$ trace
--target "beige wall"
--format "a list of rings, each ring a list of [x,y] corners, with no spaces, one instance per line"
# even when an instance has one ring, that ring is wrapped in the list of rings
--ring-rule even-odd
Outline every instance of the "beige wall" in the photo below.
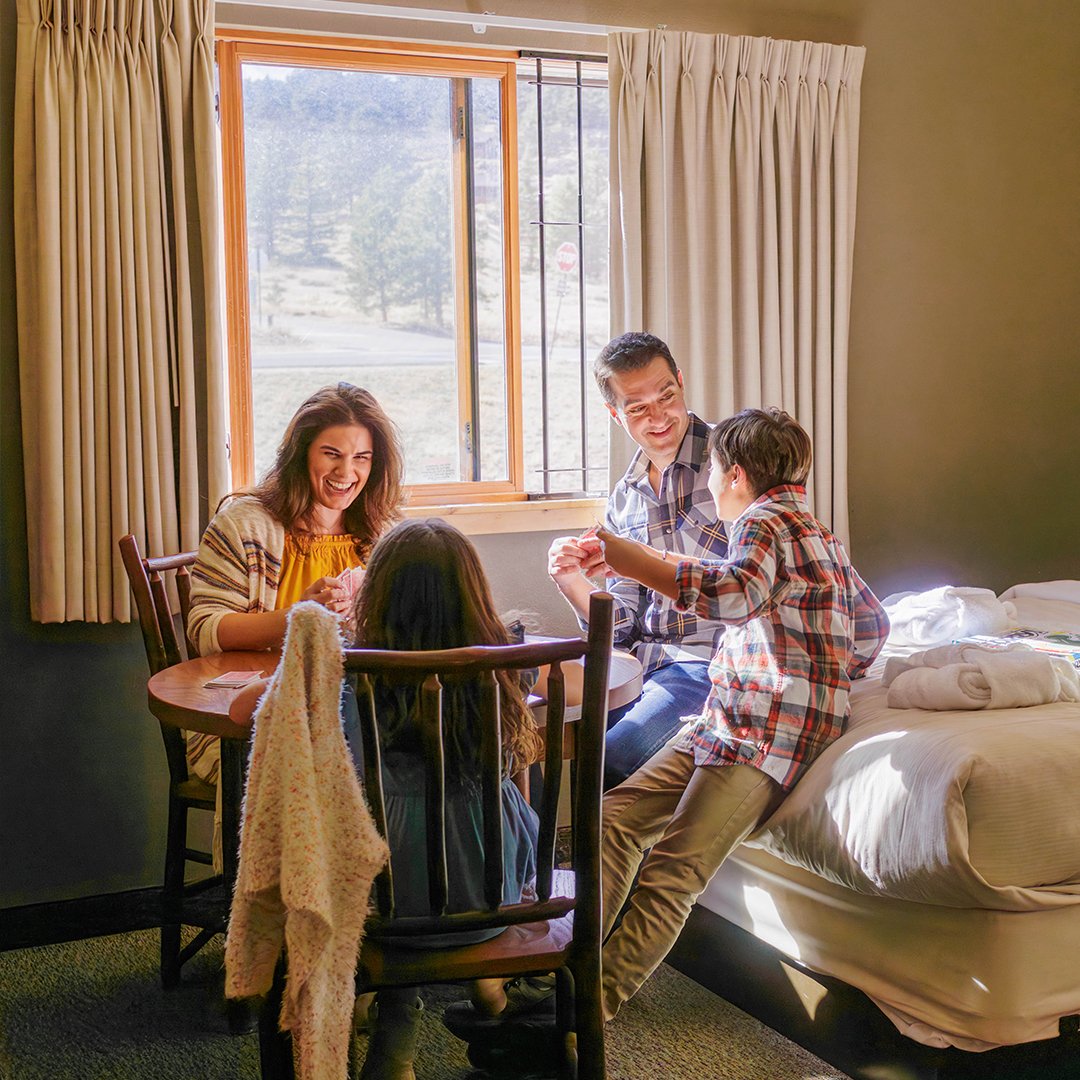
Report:
[[[629,27],[753,34],[857,44],[866,46],[849,388],[849,416],[852,550],[857,563],[881,593],[948,582],[1003,589],[1017,581],[1080,576],[1080,515],[1074,478],[1080,458],[1080,337],[1076,310],[1080,290],[1080,5],[1073,0],[700,0],[596,0],[592,2],[507,0],[496,8],[500,16]],[[306,13],[302,24],[314,29],[460,40],[473,44],[545,44],[537,34],[491,28],[481,37],[471,27],[330,16]],[[221,5],[222,21],[270,20],[300,26],[294,13]],[[603,48],[603,38],[570,36],[560,44],[588,52]],[[485,6],[444,0],[438,8],[476,13]]]
[[[1080,576],[1078,493],[1080,370],[1077,306],[1080,275],[1080,5],[1071,0],[713,0],[583,3],[505,0],[499,14],[606,24],[795,37],[866,45],[850,381],[852,543],[856,561],[879,592],[949,581],[1003,588],[1016,581]],[[20,476],[11,207],[15,4],[0,3],[0,555],[0,638],[8,680],[0,729],[0,906],[147,884],[159,873],[163,772],[158,734],[143,709],[145,665],[133,627],[34,627],[26,620],[24,498]],[[535,608],[555,629],[571,625],[541,570],[547,535],[479,543],[502,603]],[[466,27],[464,38],[494,45],[520,36],[492,31],[478,39]],[[598,40],[583,37],[574,47],[595,52]]]

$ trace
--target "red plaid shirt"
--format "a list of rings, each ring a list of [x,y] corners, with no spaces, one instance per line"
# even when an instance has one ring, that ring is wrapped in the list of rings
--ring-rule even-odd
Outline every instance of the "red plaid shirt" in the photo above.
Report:
[[[841,543],[810,514],[802,486],[775,487],[758,498],[731,526],[727,559],[719,565],[678,564],[679,606],[728,624],[710,666],[712,688],[701,716],[689,726],[675,748],[694,754],[696,765],[750,764],[789,790],[821,750],[842,733],[849,713],[850,681],[863,675],[885,643],[889,621],[880,604],[852,566]]]

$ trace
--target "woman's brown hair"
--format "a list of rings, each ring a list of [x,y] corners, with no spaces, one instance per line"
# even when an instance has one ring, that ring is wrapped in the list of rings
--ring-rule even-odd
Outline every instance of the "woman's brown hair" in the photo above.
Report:
[[[308,469],[308,451],[315,438],[328,428],[339,425],[361,425],[371,433],[373,451],[371,471],[366,483],[345,513],[345,528],[356,540],[358,556],[365,562],[376,540],[398,517],[404,498],[404,465],[396,427],[371,393],[350,383],[341,382],[316,391],[297,409],[282,438],[274,464],[251,491],[271,515],[283,524],[287,532],[302,536],[307,532],[306,524],[314,503]]]
[[[401,650],[435,650],[468,646],[510,644],[511,636],[495,609],[488,580],[474,546],[459,530],[438,518],[403,521],[381,538],[371,555],[356,603],[356,643],[358,647]],[[542,744],[524,698],[516,672],[497,671],[501,700],[503,752],[508,771],[521,769],[538,759]],[[445,686],[443,712],[449,764],[469,766],[478,762],[479,732],[476,727],[479,688],[475,679]],[[379,714],[385,745],[392,749],[418,750],[414,719],[416,686],[378,688],[395,700]]]

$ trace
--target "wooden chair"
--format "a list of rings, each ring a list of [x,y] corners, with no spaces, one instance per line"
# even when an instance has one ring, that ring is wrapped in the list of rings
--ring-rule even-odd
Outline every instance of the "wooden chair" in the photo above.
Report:
[[[189,775],[184,736],[180,729],[160,724],[169,770],[168,821],[162,903],[164,922],[161,929],[161,980],[165,988],[179,984],[182,965],[199,951],[210,938],[226,929],[229,898],[209,894],[223,882],[220,874],[208,876],[191,884],[186,883],[187,864],[212,865],[212,853],[188,846],[187,829],[189,810],[215,812],[216,794],[215,786]],[[197,655],[185,634],[190,601],[190,578],[188,567],[195,562],[196,551],[154,558],[142,558],[135,537],[129,534],[119,540],[119,547],[136,605],[151,675]],[[181,630],[178,634],[166,578],[172,572],[179,601]],[[199,934],[185,947],[181,948],[181,925],[198,926]]]
[[[379,737],[369,677],[406,674],[420,683],[421,723],[425,762],[429,914],[395,918],[394,880],[389,864],[374,883],[377,913],[368,919],[356,979],[357,992],[492,977],[510,978],[530,974],[556,972],[556,1015],[562,1041],[564,1076],[603,1080],[605,1065],[600,990],[601,907],[600,813],[609,667],[613,627],[612,598],[606,593],[592,594],[588,637],[531,644],[424,652],[346,650],[345,669],[357,677],[367,799],[380,832],[386,834]],[[501,905],[503,887],[501,789],[502,778],[497,669],[527,669],[550,663],[549,694],[544,726],[545,752],[537,863],[536,900]],[[441,711],[442,678],[475,674],[481,681],[483,732],[480,781],[484,835],[484,908],[447,914],[448,883],[444,825],[446,783]],[[275,984],[260,1014],[260,1061],[264,1080],[293,1077],[291,1039],[276,1030],[286,964],[279,964]],[[499,935],[480,943],[435,949],[399,947],[387,939],[394,937],[468,932],[506,927]],[[567,759],[571,770],[572,806],[570,867],[556,867],[558,792]],[[573,725],[565,724],[562,663],[583,657],[585,670],[581,717]]]

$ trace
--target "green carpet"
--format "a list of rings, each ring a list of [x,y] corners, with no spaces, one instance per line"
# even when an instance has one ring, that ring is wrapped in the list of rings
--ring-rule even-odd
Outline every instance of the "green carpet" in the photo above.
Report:
[[[257,1036],[230,1036],[220,1003],[222,951],[219,938],[186,966],[183,985],[163,992],[158,981],[157,933],[146,931],[0,954],[0,1079],[13,1080],[258,1080]],[[843,1075],[665,964],[606,1031],[609,1080],[842,1080]],[[442,1007],[463,995],[457,986],[424,990],[426,1005],[417,1060],[417,1080],[463,1080],[481,1077],[468,1064],[463,1045],[438,1023]]]

